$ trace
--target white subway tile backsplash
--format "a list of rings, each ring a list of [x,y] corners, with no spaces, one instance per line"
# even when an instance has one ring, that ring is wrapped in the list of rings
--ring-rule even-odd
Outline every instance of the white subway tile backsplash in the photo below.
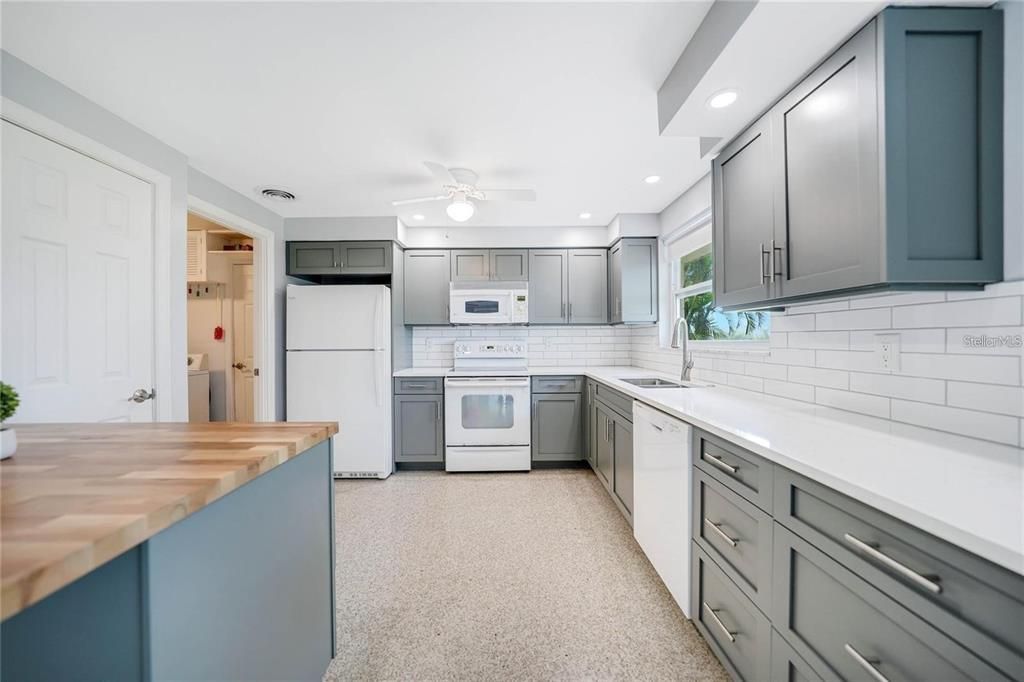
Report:
[[[952,382],[948,383],[948,396],[947,403],[952,406],[1019,417],[1024,417],[1024,387],[1016,386],[996,386],[987,384],[960,382]]]
[[[847,350],[850,346],[850,331],[810,331],[808,332],[789,332],[788,337],[788,348],[809,349],[824,349]]]
[[[1020,358],[1007,356],[981,356],[902,353],[901,358],[900,374],[914,376],[1009,385],[1020,385]]]
[[[986,439],[1017,446],[1020,442],[1018,419],[1011,417],[997,415],[971,410],[899,400],[892,400],[892,419],[912,424],[956,433],[972,437]]]
[[[880,371],[877,366],[875,357],[873,352],[849,351],[817,350],[816,355],[816,365],[820,367],[839,369],[865,371]]]
[[[1013,325],[1021,325],[1021,301],[1019,297],[999,297],[952,301],[941,303],[893,308],[893,328],[932,327],[963,327],[982,326],[998,323]]]
[[[792,366],[788,368],[788,378],[790,382],[809,384],[831,388],[842,389],[849,389],[850,377],[849,372],[838,370],[806,367]]]
[[[942,292],[908,292],[867,296],[850,299],[850,308],[855,309],[885,307],[941,302],[946,300],[946,294]]]
[[[867,351],[874,351],[878,343],[877,336],[881,333],[895,333],[899,335],[901,352],[946,353],[946,329],[903,329],[898,331],[886,330],[852,331],[850,335],[850,350]]]
[[[761,362],[746,362],[744,368],[744,373],[748,375],[767,379],[784,380],[787,378],[787,366]]]
[[[815,330],[827,330],[887,329],[892,328],[892,311],[888,308],[871,308],[867,309],[824,313],[815,314]]]
[[[773,314],[771,321],[771,327],[773,331],[780,331],[784,332],[795,331],[813,331],[815,328],[815,314]]]
[[[728,374],[728,385],[752,391],[760,392],[763,390],[764,380],[757,377],[753,377],[741,374]]]
[[[815,351],[807,349],[776,348],[771,350],[766,362],[778,364],[812,366],[815,364]]]
[[[783,397],[806,402],[814,402],[814,388],[812,385],[799,384],[769,379],[764,379],[763,392]]]
[[[853,391],[883,396],[940,404],[945,403],[946,393],[946,382],[940,380],[885,374],[855,373],[850,374],[849,388]]]
[[[887,398],[841,390],[837,390],[821,387],[815,387],[815,403],[877,417],[890,418],[890,400]]]

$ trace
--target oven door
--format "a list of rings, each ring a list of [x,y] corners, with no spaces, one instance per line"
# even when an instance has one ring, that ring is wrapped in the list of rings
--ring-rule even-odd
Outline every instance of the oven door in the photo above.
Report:
[[[450,377],[445,379],[445,439],[448,446],[479,446],[530,445],[530,378],[468,377]]]
[[[502,290],[458,290],[452,289],[450,296],[450,322],[457,324],[508,324],[512,322],[513,299],[512,291]]]

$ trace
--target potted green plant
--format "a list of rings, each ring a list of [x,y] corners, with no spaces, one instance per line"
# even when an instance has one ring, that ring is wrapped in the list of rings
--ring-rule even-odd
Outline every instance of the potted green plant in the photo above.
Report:
[[[4,423],[14,415],[19,405],[19,396],[13,387],[0,381],[0,459],[5,459],[13,455],[17,447],[16,433],[14,429],[6,427]]]

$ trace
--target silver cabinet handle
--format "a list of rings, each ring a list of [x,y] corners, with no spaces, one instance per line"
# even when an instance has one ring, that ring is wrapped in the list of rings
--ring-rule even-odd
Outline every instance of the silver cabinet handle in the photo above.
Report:
[[[435,421],[440,422],[441,416],[440,408],[440,404],[437,402],[434,403],[435,409]]]
[[[776,271],[776,251],[781,256],[784,247],[775,245],[775,240],[771,239],[771,280],[774,284],[776,275],[782,276],[782,261],[780,257],[778,271]]]
[[[767,252],[764,247],[764,243],[763,242],[759,244],[759,256],[760,276],[760,280],[763,285],[766,281],[765,264],[765,256]]]
[[[404,386],[407,389],[424,389],[428,388],[428,384],[418,383],[405,383]]]
[[[568,319],[572,320],[572,304],[570,301],[568,304]]]
[[[130,400],[136,403],[142,403],[148,400],[154,399],[156,394],[155,389],[147,390],[143,388],[135,390],[128,400]]]
[[[770,242],[770,252],[769,256],[770,258],[769,278],[771,283],[775,282],[776,275],[775,260],[775,254],[776,250],[774,237]]]
[[[913,582],[920,587],[934,594],[939,594],[943,590],[938,582],[939,578],[933,575],[924,576],[878,550],[877,546],[867,543],[846,532],[843,537],[845,541],[873,559]]]
[[[865,658],[853,647],[848,643],[844,643],[844,649],[848,655],[856,661],[872,678],[878,682],[889,682],[888,678],[878,671],[876,667],[880,661]]]
[[[563,318],[567,317],[566,316],[566,303],[564,301],[561,303],[561,307],[560,316]]]
[[[702,602],[703,607],[713,620],[717,626],[728,639],[731,642],[735,642],[735,635],[739,633],[730,631],[717,615],[716,610],[711,608],[706,602]]]
[[[730,465],[719,457],[706,453],[705,454],[706,461],[731,474],[736,474],[739,467]]]
[[[721,525],[715,523],[706,518],[705,518],[703,522],[728,544],[733,547],[737,547],[738,540],[731,537],[722,530]]]

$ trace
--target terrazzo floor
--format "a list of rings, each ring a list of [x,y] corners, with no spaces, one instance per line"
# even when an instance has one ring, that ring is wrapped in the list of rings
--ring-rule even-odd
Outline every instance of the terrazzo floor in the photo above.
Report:
[[[728,676],[679,609],[634,540],[630,528],[590,470],[537,470],[529,473],[447,475],[441,472],[400,472],[384,481],[336,481],[338,657],[331,662],[324,680],[725,680]]]

